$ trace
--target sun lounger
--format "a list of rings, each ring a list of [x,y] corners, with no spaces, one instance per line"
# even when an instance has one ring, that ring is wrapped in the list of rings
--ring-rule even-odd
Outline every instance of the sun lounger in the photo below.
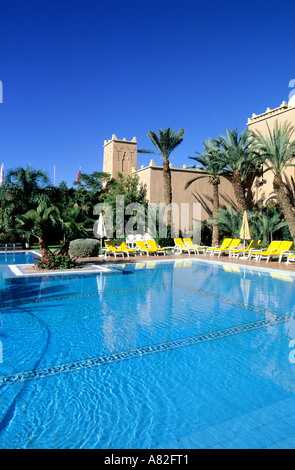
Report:
[[[265,258],[267,263],[268,262],[270,258],[278,257],[280,263],[282,260],[283,256],[288,256],[286,255],[290,254],[290,249],[294,242],[290,241],[283,241],[281,242],[272,242],[273,244],[277,243],[277,245],[272,245],[271,243],[267,250],[259,252],[255,252],[258,254],[257,255],[256,261],[260,261]]]
[[[288,253],[287,255],[287,259],[286,264],[290,264],[290,263],[295,261],[295,254],[293,253]]]
[[[136,241],[136,244],[139,249],[141,253],[141,254],[145,254],[149,256],[150,254],[154,254],[163,253],[163,251],[156,248],[157,249],[151,248],[146,246],[145,242],[142,240],[140,241]],[[164,249],[164,254],[166,254],[165,251]]]
[[[250,244],[244,249],[232,249],[229,254],[229,257],[233,257],[240,258],[238,257],[242,254],[249,255],[249,252],[257,249],[261,241],[259,240],[251,240]]]
[[[159,253],[165,255],[166,255],[166,250],[169,249],[173,249],[169,247],[158,247],[154,239],[149,239],[145,241],[147,242],[148,248],[150,248],[157,251],[158,255]]]
[[[224,248],[216,249],[213,251],[213,255],[218,254],[218,256],[219,258],[221,254],[230,254],[231,250],[236,249],[238,249],[237,248],[241,242],[241,240],[239,239],[233,239],[228,247]]]
[[[119,242],[118,247],[121,250],[130,254],[136,255],[138,254],[142,255],[141,250],[133,248],[128,248],[125,243],[126,242]]]
[[[110,254],[112,254],[116,257],[118,256],[116,255],[121,255],[124,257],[125,253],[129,258],[129,253],[120,249],[116,247],[115,243],[112,241],[106,241],[104,242],[106,247],[105,257],[106,257]]]
[[[249,259],[252,259],[250,258],[255,257],[256,261],[260,261],[261,257],[266,257],[268,263],[269,258],[276,253],[277,253],[282,243],[281,241],[272,241],[269,246],[266,250],[255,250],[250,252],[249,255]]]
[[[283,258],[288,256],[289,254],[293,254],[290,250],[293,244],[293,242],[291,241],[282,241],[282,243],[279,248],[280,253],[278,254],[274,253],[270,256],[273,257],[279,256],[279,264],[283,259]]]
[[[223,249],[227,249],[232,241],[232,239],[230,238],[224,238],[224,239],[220,245],[217,245],[213,247],[208,247],[206,250],[206,254],[209,253],[210,253],[210,257],[211,255],[212,257],[214,250]]]
[[[192,238],[183,238],[183,241],[185,245],[192,249],[196,249],[198,255],[200,251],[201,252],[205,253],[207,248],[207,247],[204,246],[194,245],[191,239]]]
[[[184,244],[183,240],[180,238],[174,238],[175,245],[174,250],[179,252],[178,254],[184,253],[186,252],[190,255],[192,251],[195,255],[196,253],[196,248],[194,247],[188,247],[188,246]]]

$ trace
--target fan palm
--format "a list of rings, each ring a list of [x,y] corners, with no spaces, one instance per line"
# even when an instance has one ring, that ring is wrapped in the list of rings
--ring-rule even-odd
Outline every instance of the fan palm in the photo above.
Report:
[[[57,212],[57,220],[61,227],[61,230],[63,234],[63,245],[59,254],[68,253],[70,241],[73,237],[81,235],[86,235],[93,230],[92,229],[93,221],[83,215],[82,207],[75,206],[73,207],[64,207]]]
[[[182,127],[175,135],[174,129],[169,128],[165,130],[160,129],[158,132],[158,136],[154,131],[149,131],[147,135],[149,137],[153,144],[159,152],[160,155],[163,159],[163,175],[164,197],[164,202],[167,207],[172,203],[172,194],[171,175],[169,163],[169,158],[172,152],[183,140],[182,136],[184,135],[185,131]],[[168,208],[167,215],[167,225],[171,227],[171,210],[172,209]],[[139,153],[158,153],[156,152],[143,150],[139,150]]]
[[[287,225],[287,221],[282,221],[280,215],[277,211],[269,213],[263,212],[259,214],[254,210],[248,214],[249,221],[251,225],[251,232],[252,238],[258,240],[262,240],[266,245],[268,241],[268,232],[270,235],[271,241],[272,241],[274,233],[282,228]]]
[[[38,243],[41,253],[43,261],[47,260],[50,253],[50,251],[45,240],[47,235],[50,231],[51,228],[58,223],[57,210],[55,206],[48,207],[43,203],[38,205],[37,209],[32,209],[22,215],[16,217],[16,229],[20,237],[25,238],[27,241],[30,236],[32,236],[37,239]]]
[[[239,137],[238,129],[231,130],[227,129],[227,137],[219,136],[217,139],[227,163],[225,176],[230,180],[233,186],[238,208],[243,211],[247,210],[247,207],[245,193],[245,186],[247,177],[256,170],[259,159],[258,156],[254,157],[252,151],[251,146],[248,140],[248,132],[247,128]]]
[[[226,162],[217,142],[213,139],[209,139],[202,143],[204,147],[205,151],[204,153],[195,152],[199,157],[188,157],[191,159],[196,161],[202,165],[204,170],[206,174],[195,177],[186,183],[185,188],[186,190],[194,182],[200,179],[204,178],[208,178],[208,182],[212,185],[213,191],[213,216],[216,216],[219,206],[219,192],[220,176],[226,165]],[[213,246],[217,245],[219,240],[219,228],[217,224],[213,224],[212,243]],[[195,165],[190,168],[196,168],[196,165]]]
[[[290,232],[295,243],[295,209],[289,196],[283,178],[284,171],[289,167],[294,166],[295,146],[294,134],[295,128],[291,123],[285,122],[281,124],[276,121],[272,130],[268,126],[268,132],[265,136],[259,131],[252,131],[251,134],[253,148],[256,154],[261,156],[266,167],[272,171],[274,176],[273,183],[273,187],[279,205],[289,226]]]
[[[9,171],[6,176],[3,184],[1,187],[0,196],[2,208],[9,204],[11,211],[18,214],[26,212],[31,209],[36,208],[38,204],[45,200],[49,200],[49,196],[42,190],[50,185],[50,180],[45,171],[31,169],[31,167],[27,165],[26,169],[20,167]]]
[[[223,208],[219,208],[216,215],[212,219],[208,221],[208,225],[212,225],[213,227],[217,224],[221,233],[222,231],[223,236],[229,236],[233,238],[240,238],[240,232],[242,221],[242,214],[241,209],[235,212],[232,206],[230,204],[229,207],[225,209]]]

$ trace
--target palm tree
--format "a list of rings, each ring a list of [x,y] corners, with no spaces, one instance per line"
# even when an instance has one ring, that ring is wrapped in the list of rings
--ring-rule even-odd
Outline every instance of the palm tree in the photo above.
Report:
[[[16,229],[20,237],[28,240],[31,235],[36,238],[40,249],[43,261],[45,261],[49,258],[50,251],[46,242],[46,236],[50,231],[51,228],[58,223],[57,214],[57,210],[55,206],[48,207],[43,203],[38,205],[37,209],[32,209],[22,215],[16,217]]]
[[[213,226],[218,225],[220,232],[222,232],[223,236],[230,236],[233,238],[240,238],[240,232],[242,221],[242,214],[241,210],[234,211],[233,207],[230,205],[226,208],[219,208],[216,215],[212,219],[207,222],[208,224]]]
[[[295,166],[294,162],[295,150],[295,140],[292,140],[295,129],[290,123],[286,122],[280,124],[276,121],[271,131],[267,123],[268,130],[268,134],[264,135],[259,131],[251,131],[251,137],[253,140],[253,148],[256,154],[261,156],[266,167],[272,171],[274,176],[273,183],[273,187],[279,205],[289,226],[290,232],[295,243],[295,209],[289,196],[283,178],[283,173],[288,167]]]
[[[247,210],[245,191],[246,181],[247,177],[257,169],[258,156],[254,157],[248,139],[248,130],[243,131],[239,137],[238,133],[238,129],[231,130],[227,129],[227,137],[219,136],[217,139],[227,163],[227,175],[225,175],[232,183],[237,203],[237,208],[243,211]]]
[[[150,139],[158,151],[160,155],[163,159],[163,174],[164,196],[164,202],[167,207],[172,203],[172,194],[171,175],[169,163],[169,158],[172,152],[183,140],[182,136],[184,135],[185,131],[182,127],[175,135],[174,129],[169,128],[165,130],[160,129],[158,132],[158,136],[154,131],[149,131],[147,135]],[[169,206],[167,213],[167,226],[171,226],[171,209]],[[139,153],[158,153],[156,152],[143,150],[139,150]]]
[[[50,186],[50,179],[45,171],[37,169],[38,170],[33,169],[28,165],[25,169],[21,167],[10,170],[7,174],[3,186],[3,190],[9,197],[9,199],[14,201],[22,210],[24,212],[36,207],[41,201],[41,200],[45,198],[43,188]]]
[[[270,235],[271,241],[272,241],[274,233],[282,228],[287,225],[287,221],[282,221],[280,215],[277,211],[273,211],[270,213],[263,212],[260,214],[255,210],[248,213],[249,221],[251,225],[251,232],[252,238],[258,240],[262,240],[265,245],[267,245],[268,239],[268,232]]]
[[[93,230],[93,221],[83,215],[83,211],[81,207],[77,206],[71,207],[64,207],[60,210],[57,211],[57,219],[59,224],[60,224],[63,235],[63,242],[64,242],[59,254],[68,254],[70,242],[73,237],[81,235],[86,235]]]
[[[194,182],[200,179],[204,178],[208,178],[208,182],[212,185],[213,191],[213,216],[216,216],[219,206],[219,192],[220,176],[226,165],[226,162],[217,142],[213,139],[209,139],[202,143],[204,147],[205,151],[204,153],[195,152],[199,157],[188,157],[191,159],[201,163],[206,174],[197,176],[186,183],[185,188],[186,189]],[[212,243],[213,246],[217,245],[219,240],[219,228],[217,224],[213,224]],[[195,165],[190,168],[196,168],[196,165]]]

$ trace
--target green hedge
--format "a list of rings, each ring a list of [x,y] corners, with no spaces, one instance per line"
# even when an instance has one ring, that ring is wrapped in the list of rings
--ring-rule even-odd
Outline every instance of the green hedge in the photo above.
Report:
[[[84,258],[98,256],[98,254],[100,246],[100,241],[96,239],[77,239],[70,242],[69,250],[69,254],[72,255],[78,256],[80,258]]]

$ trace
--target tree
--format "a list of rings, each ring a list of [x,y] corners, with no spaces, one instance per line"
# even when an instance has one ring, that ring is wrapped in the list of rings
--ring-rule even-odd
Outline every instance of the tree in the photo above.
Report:
[[[139,184],[139,179],[138,175],[132,175],[132,174],[125,176],[122,173],[118,172],[115,178],[111,179],[103,189],[100,194],[99,198],[99,202],[105,203],[110,205],[112,209],[112,220],[108,220],[108,218],[104,218],[105,225],[111,230],[121,233],[123,233],[129,219],[135,215],[133,214],[126,214],[125,210],[127,206],[133,203],[141,204],[140,205],[144,212],[143,220],[139,213],[138,220],[140,220],[141,225],[145,227],[146,221],[147,206],[148,202],[146,199],[146,190],[144,186]],[[124,201],[121,202],[124,206],[118,203],[117,196],[124,196]],[[122,211],[123,217],[117,217],[117,210]]]
[[[266,245],[268,241],[268,233],[270,234],[271,242],[273,238],[273,234],[279,230],[287,225],[287,222],[281,220],[281,215],[275,210],[269,210],[268,213],[263,209],[260,214],[256,209],[248,213],[248,218],[251,225],[251,234],[253,239],[260,240]]]
[[[55,226],[58,222],[58,214],[55,206],[48,207],[44,202],[38,205],[37,209],[32,209],[22,215],[16,217],[16,228],[21,238],[27,240],[32,236],[37,239],[43,261],[47,260],[50,254],[47,241],[48,235],[53,226]]]
[[[21,167],[9,170],[0,189],[0,220],[6,230],[8,230],[13,227],[16,215],[23,214],[31,209],[35,209],[43,201],[50,201],[49,193],[43,191],[50,186],[50,180],[46,172],[42,170],[35,170],[28,166],[25,169]]]
[[[225,209],[226,208],[219,208],[216,215],[210,220],[206,223],[213,226],[218,225],[219,229],[223,236],[229,236],[232,238],[240,238],[240,231],[242,223],[242,214],[241,210],[234,211],[233,207],[230,204],[229,207]]]
[[[293,136],[295,131],[295,127],[287,122],[280,124],[276,121],[271,131],[267,123],[268,132],[265,136],[259,131],[251,131],[252,146],[256,154],[262,158],[264,163],[268,169],[272,171],[274,176],[273,183],[273,187],[279,205],[289,226],[290,232],[293,240],[295,243],[295,208],[288,194],[286,186],[283,180],[283,176],[284,172],[288,167],[295,166],[294,162],[295,150],[295,141]]]
[[[43,189],[50,186],[50,179],[45,171],[38,169],[37,170],[33,169],[29,165],[25,169],[21,167],[10,170],[6,175],[4,183],[0,189],[9,196],[10,201],[12,200],[18,205],[19,211],[25,212],[33,208],[36,208],[43,198],[44,200],[44,193]]]
[[[95,204],[97,204],[100,191],[102,190],[104,181],[110,181],[110,175],[106,173],[96,171],[90,174],[82,173],[80,175],[80,183],[75,181],[73,184],[77,188],[75,191],[75,201],[82,205],[84,211],[85,210],[88,211],[93,208]]]
[[[147,135],[149,137],[153,144],[159,152],[160,155],[163,159],[163,175],[164,197],[164,202],[167,207],[172,203],[172,194],[171,175],[169,163],[169,158],[172,152],[183,140],[182,136],[184,135],[185,131],[182,127],[175,135],[174,129],[169,128],[165,130],[160,129],[158,132],[158,136],[154,131],[149,131]],[[171,226],[171,209],[169,208],[167,212],[167,226]],[[156,152],[143,150],[139,150],[139,153],[158,153]]]
[[[78,206],[70,207],[65,206],[57,210],[57,220],[60,225],[63,236],[63,245],[60,251],[60,254],[68,253],[69,249],[70,241],[74,238],[82,235],[86,235],[93,231],[93,222],[87,216],[86,218],[82,211],[82,208]]]
[[[197,176],[186,183],[185,190],[194,182],[200,179],[204,178],[208,178],[208,182],[212,185],[213,191],[213,216],[216,216],[219,206],[219,192],[218,188],[220,183],[220,177],[226,165],[226,162],[217,142],[213,139],[209,139],[202,143],[204,147],[205,151],[204,153],[194,152],[198,154],[198,157],[188,157],[191,159],[201,163],[206,174]],[[219,228],[217,224],[213,224],[212,243],[213,246],[217,245],[219,240]],[[196,168],[196,165],[195,165],[190,168]]]
[[[247,207],[245,193],[245,189],[248,176],[256,171],[260,156],[256,155],[256,157],[253,155],[251,146],[248,140],[248,130],[243,131],[239,137],[238,133],[238,129],[231,130],[227,129],[227,137],[219,136],[217,139],[227,164],[225,176],[231,181],[237,202],[237,208],[243,211],[247,210]]]

